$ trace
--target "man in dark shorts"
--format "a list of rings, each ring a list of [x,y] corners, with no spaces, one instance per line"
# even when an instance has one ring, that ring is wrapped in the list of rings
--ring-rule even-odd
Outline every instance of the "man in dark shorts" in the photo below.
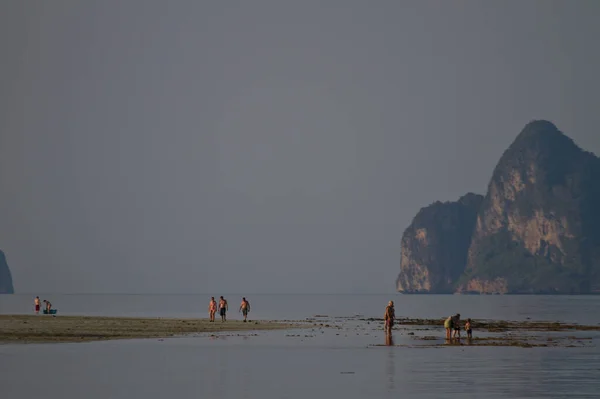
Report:
[[[219,311],[222,321],[222,322],[226,321],[226,312],[228,309],[228,305],[226,300],[225,300],[222,295],[220,298],[219,305]]]

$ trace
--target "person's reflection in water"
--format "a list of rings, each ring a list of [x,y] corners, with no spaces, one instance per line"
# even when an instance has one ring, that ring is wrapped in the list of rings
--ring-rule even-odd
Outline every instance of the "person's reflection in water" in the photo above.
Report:
[[[459,346],[463,345],[460,338],[453,338],[449,340],[447,339],[445,340],[445,344],[448,345],[455,345]]]
[[[388,391],[395,391],[395,352],[396,352],[395,348],[388,348],[388,354],[386,364],[386,372],[388,379]],[[386,346],[394,346],[393,338],[391,333],[385,333],[385,342]]]
[[[385,345],[388,346],[394,346],[393,337],[391,333],[386,333],[385,336]]]

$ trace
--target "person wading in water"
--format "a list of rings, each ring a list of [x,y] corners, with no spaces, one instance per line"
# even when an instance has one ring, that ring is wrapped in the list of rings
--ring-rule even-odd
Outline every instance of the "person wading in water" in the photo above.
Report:
[[[451,340],[451,334],[454,327],[454,316],[449,316],[444,322],[444,326],[446,333],[446,340],[449,341]]]
[[[390,301],[386,307],[384,316],[385,324],[385,330],[387,333],[391,333],[395,317],[395,312],[394,305],[393,301]]]

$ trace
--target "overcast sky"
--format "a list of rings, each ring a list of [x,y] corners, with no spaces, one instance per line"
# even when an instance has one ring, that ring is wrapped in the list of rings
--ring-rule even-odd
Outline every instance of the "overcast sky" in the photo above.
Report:
[[[399,267],[401,234],[419,209],[437,200],[455,200],[468,191],[484,193],[496,161],[522,128],[531,119],[549,119],[585,149],[600,154],[599,70],[600,1],[575,1],[371,1],[165,1],[161,0],[43,1],[3,0],[0,4],[0,247],[6,252],[17,292],[245,293],[392,292]]]

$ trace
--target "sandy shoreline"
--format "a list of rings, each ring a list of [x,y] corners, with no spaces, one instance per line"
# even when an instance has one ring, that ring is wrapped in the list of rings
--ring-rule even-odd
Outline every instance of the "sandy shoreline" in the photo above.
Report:
[[[83,342],[120,339],[161,338],[197,333],[224,332],[288,329],[302,327],[297,323],[281,323],[273,321],[253,321],[245,323],[235,320],[223,322],[219,320],[212,323],[207,319],[159,318],[113,317],[69,316],[52,317],[47,315],[0,315],[0,343],[37,343],[60,342]]]
[[[341,330],[335,335],[364,331],[383,331],[383,319],[353,317],[345,318],[330,318],[326,316],[317,316],[300,321],[285,320],[277,321],[251,321],[247,323],[237,320],[231,320],[223,323],[218,320],[212,324],[208,319],[74,316],[22,315],[0,315],[0,343],[39,343],[82,342],[123,339],[164,338],[202,333],[243,332],[266,330],[285,330],[301,328]],[[541,321],[473,320],[472,325],[477,336],[467,344],[479,346],[575,346],[591,344],[598,336],[600,325],[582,325],[567,323]],[[441,346],[437,341],[444,336],[443,319],[418,319],[398,318],[394,327],[395,334],[410,336],[411,340],[426,341],[418,347]],[[588,337],[580,333],[595,333]],[[567,333],[555,335],[560,332]]]

